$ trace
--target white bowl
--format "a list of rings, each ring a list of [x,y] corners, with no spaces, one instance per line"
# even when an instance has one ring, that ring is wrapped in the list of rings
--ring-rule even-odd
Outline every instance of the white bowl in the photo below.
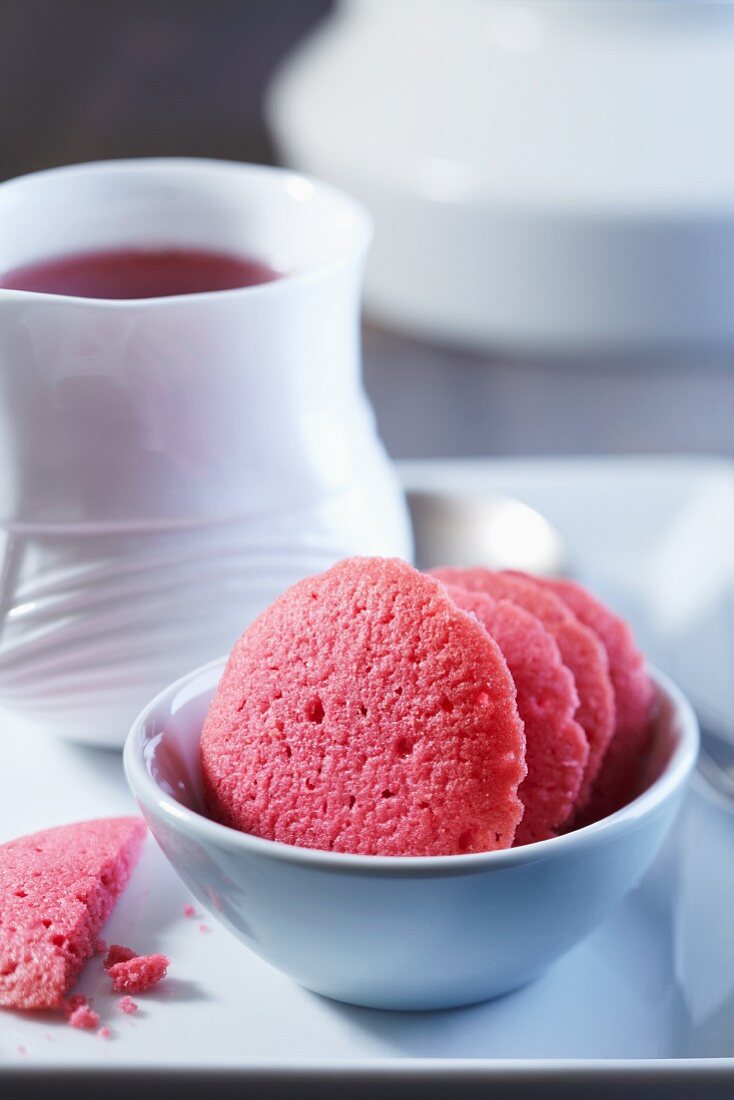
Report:
[[[646,790],[630,804],[602,821],[558,838],[506,851],[443,857],[376,857],[324,852],[267,841],[218,824],[204,816],[199,750],[201,726],[224,665],[221,660],[200,668],[164,690],[137,718],[125,746],[125,771],[146,819],[163,852],[197,899],[254,952],[307,988],[340,1001],[387,1009],[434,1009],[471,1003],[505,993],[536,977],[595,927],[644,874],[674,819],[697,755],[698,733],[695,715],[679,689],[660,673],[653,672],[662,704],[650,759]]]

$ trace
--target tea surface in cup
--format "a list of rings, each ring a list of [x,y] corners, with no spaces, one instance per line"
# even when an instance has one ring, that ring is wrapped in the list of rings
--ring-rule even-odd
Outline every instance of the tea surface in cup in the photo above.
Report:
[[[52,257],[14,268],[0,277],[0,288],[97,299],[144,299],[225,290],[252,286],[279,278],[279,273],[257,258],[215,251],[182,248],[148,249],[125,248],[81,252]]]

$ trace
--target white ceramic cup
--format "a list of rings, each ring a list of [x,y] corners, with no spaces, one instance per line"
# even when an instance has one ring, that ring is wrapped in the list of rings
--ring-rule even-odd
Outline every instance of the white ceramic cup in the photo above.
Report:
[[[378,857],[317,851],[265,840],[220,825],[205,816],[199,749],[202,724],[225,662],[219,661],[188,675],[155,698],[135,722],[125,747],[125,773],[160,848],[196,898],[249,948],[307,988],[336,999],[376,1008],[435,1009],[470,1003],[504,993],[533,979],[597,925],[646,872],[677,812],[698,748],[697,720],[682,693],[662,674],[652,672],[662,702],[642,795],[602,821],[554,839],[504,851],[439,857]]]
[[[411,555],[410,534],[402,497],[379,440],[361,385],[358,324],[361,271],[371,235],[370,221],[357,203],[327,185],[278,169],[199,160],[110,161],[49,171],[0,184],[0,271],[65,253],[134,246],[201,248],[253,255],[287,274],[274,281],[241,289],[144,300],[100,300],[0,289],[0,530],[4,536],[0,582],[0,704],[60,735],[101,744],[120,745],[135,713],[163,684],[228,647],[257,612],[292,582],[353,553]]]

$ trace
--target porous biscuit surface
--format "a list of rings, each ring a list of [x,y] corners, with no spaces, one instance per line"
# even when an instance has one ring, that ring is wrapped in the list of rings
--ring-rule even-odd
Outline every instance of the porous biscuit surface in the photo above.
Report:
[[[201,746],[202,767],[209,810],[216,820],[257,836],[311,848],[362,854],[403,855],[462,854],[511,846],[523,808],[516,790],[526,774],[524,726],[518,714],[514,684],[499,647],[474,618],[456,607],[440,583],[396,559],[351,558],[290,588],[250,626],[233,650],[204,725]]]
[[[596,779],[584,815],[584,821],[598,820],[624,805],[635,793],[640,761],[649,744],[655,701],[654,686],[646,671],[644,658],[637,646],[630,626],[579,583],[565,578],[541,581],[542,585],[555,593],[573,612],[582,623],[594,631],[604,646],[608,657],[610,676],[614,692],[616,709],[615,730]]]
[[[510,601],[448,584],[447,589],[458,606],[473,613],[500,646],[516,685],[518,709],[525,726],[527,775],[518,791],[524,806],[524,815],[516,831],[515,846],[543,840],[555,836],[571,817],[578,797],[589,752],[587,735],[574,717],[579,702],[573,676],[563,663],[558,645],[537,617]]]
[[[146,828],[141,818],[128,817],[88,821],[49,829],[0,845],[0,1005],[25,1009],[42,1009],[60,1006],[88,958],[94,953],[100,929],[127,883],[140,852]]]
[[[563,662],[573,674],[580,704],[574,717],[585,731],[589,746],[589,755],[576,805],[581,808],[588,800],[592,787],[615,728],[615,705],[607,654],[597,635],[580,621],[559,597],[523,575],[477,567],[468,569],[442,568],[431,572],[447,583],[454,583],[473,591],[485,592],[497,598],[509,599],[537,617],[557,642]]]

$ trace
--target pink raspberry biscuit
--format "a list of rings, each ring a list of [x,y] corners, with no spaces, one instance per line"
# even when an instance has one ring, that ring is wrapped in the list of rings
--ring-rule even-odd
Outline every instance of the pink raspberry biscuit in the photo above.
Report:
[[[25,1009],[46,1009],[60,1006],[88,958],[93,954],[102,925],[127,883],[141,850],[146,828],[140,817],[92,820],[47,830],[0,845],[0,1005]]]
[[[563,600],[581,622],[595,632],[606,649],[616,705],[616,722],[614,735],[609,745],[583,816],[584,823],[597,820],[620,808],[634,796],[640,761],[649,744],[655,700],[654,687],[646,672],[644,658],[638,649],[629,626],[578,583],[564,579],[540,581]]]
[[[587,736],[574,717],[579,702],[573,677],[563,663],[556,642],[536,617],[510,601],[449,585],[447,589],[457,606],[474,614],[500,646],[516,685],[518,710],[525,726],[527,775],[519,789],[519,795],[526,809],[515,835],[515,847],[555,836],[570,817],[577,799],[589,753]]]
[[[218,821],[265,838],[301,846],[341,852],[389,855],[434,855],[484,851],[511,846],[523,809],[516,790],[525,776],[525,738],[513,681],[499,647],[474,618],[457,608],[441,584],[397,559],[351,558],[290,588],[250,626],[234,647],[204,725],[201,744],[202,769],[209,810]]]
[[[575,718],[585,731],[589,747],[589,755],[577,802],[577,809],[585,804],[614,731],[615,719],[615,705],[606,652],[595,634],[580,622],[559,598],[522,575],[496,572],[480,567],[463,569],[445,567],[431,572],[446,583],[454,583],[470,590],[488,593],[498,599],[508,599],[535,615],[557,642],[563,662],[573,675],[579,699],[579,705]]]

